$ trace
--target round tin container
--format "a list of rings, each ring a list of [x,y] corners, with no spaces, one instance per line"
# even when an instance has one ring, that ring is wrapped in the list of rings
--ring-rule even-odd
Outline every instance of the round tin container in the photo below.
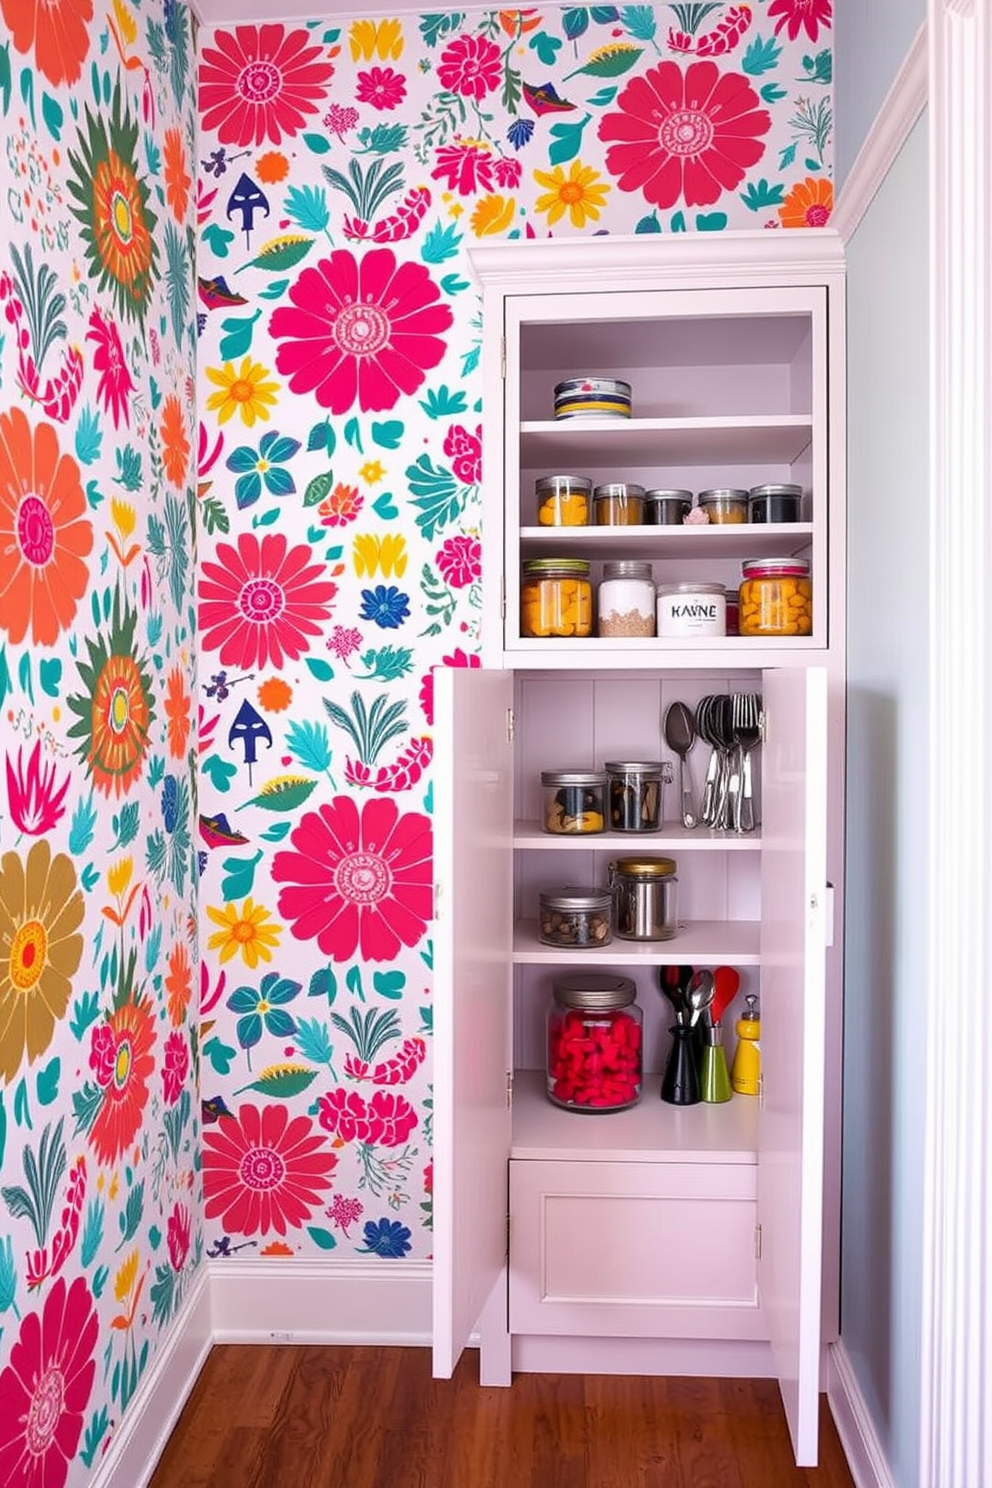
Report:
[[[680,525],[691,508],[692,502],[692,492],[681,488],[663,489],[659,488],[646,490],[644,498],[644,523],[656,525]]]
[[[535,493],[538,505],[537,516],[538,524],[542,526],[579,526],[588,524],[592,483],[589,478],[568,474],[555,474],[538,478],[535,483]]]
[[[609,823],[612,830],[623,832],[653,832],[659,829],[663,816],[664,763],[659,761],[606,761],[605,768],[609,777]]]
[[[709,637],[726,635],[726,593],[723,585],[689,581],[681,583],[657,586],[657,633],[659,637]]]
[[[619,379],[589,377],[568,379],[557,384],[554,390],[554,410],[556,419],[575,418],[629,418],[631,414],[631,384]]]
[[[676,861],[669,857],[619,858],[609,866],[613,894],[614,923],[617,935],[622,939],[652,941],[672,939],[677,933],[677,888]]]
[[[638,484],[627,482],[612,482],[595,486],[593,493],[595,524],[600,526],[639,525],[644,521],[644,488]]]
[[[544,771],[541,775],[543,794],[542,826],[545,831],[558,835],[585,835],[603,831],[606,819],[606,791],[609,777],[605,771]]]
[[[801,520],[802,486],[794,484],[765,484],[750,489],[748,500],[748,522],[766,524],[796,522]]]
[[[720,525],[733,525],[746,523],[748,519],[748,501],[749,493],[746,489],[732,488],[715,488],[698,492],[697,504],[706,514],[710,523]]]
[[[539,897],[539,938],[542,943],[575,949],[607,945],[611,939],[611,893],[598,888],[564,887],[540,892]]]

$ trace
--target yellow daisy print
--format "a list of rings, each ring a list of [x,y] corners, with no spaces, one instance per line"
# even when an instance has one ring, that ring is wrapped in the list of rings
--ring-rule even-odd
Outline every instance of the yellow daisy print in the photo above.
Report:
[[[268,369],[246,356],[237,371],[232,362],[225,363],[221,369],[206,368],[206,377],[217,386],[218,391],[211,393],[206,402],[207,408],[218,413],[218,422],[222,425],[237,412],[244,424],[250,427],[258,420],[264,421],[269,419],[269,407],[275,404],[279,383],[267,380],[270,374]]]
[[[603,182],[596,170],[576,160],[571,163],[567,177],[562,166],[557,166],[550,172],[534,170],[534,178],[538,186],[545,188],[545,193],[536,200],[535,207],[538,212],[546,213],[548,225],[553,226],[568,212],[572,226],[582,228],[590,221],[598,221],[610,188],[608,183]]]
[[[283,928],[277,924],[265,924],[271,917],[267,909],[248,897],[240,911],[234,903],[227,903],[222,910],[207,905],[207,917],[222,928],[210,936],[207,943],[209,950],[219,950],[222,964],[239,954],[245,965],[252,969],[256,968],[260,961],[271,962],[273,948],[277,948]]]

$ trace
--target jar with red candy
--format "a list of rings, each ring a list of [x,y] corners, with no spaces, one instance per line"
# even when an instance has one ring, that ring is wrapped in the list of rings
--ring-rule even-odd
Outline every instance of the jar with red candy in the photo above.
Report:
[[[636,1104],[642,1093],[642,1013],[635,1000],[636,991],[633,979],[608,972],[562,974],[554,980],[554,1000],[547,1019],[547,1094],[552,1103],[568,1110],[590,1112],[620,1111]]]

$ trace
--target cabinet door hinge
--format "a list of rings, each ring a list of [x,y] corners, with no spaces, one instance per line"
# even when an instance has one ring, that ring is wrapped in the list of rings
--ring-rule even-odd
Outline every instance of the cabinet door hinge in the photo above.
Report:
[[[506,373],[506,339],[504,335],[500,341],[500,368],[501,378],[505,381]]]
[[[440,918],[441,884],[436,880],[433,885],[433,919],[437,922]]]
[[[506,1217],[505,1246],[505,1260],[509,1263],[510,1253],[511,1225],[511,1216],[508,1210]]]
[[[506,616],[506,586],[505,575],[500,580],[500,613],[501,621],[505,622]]]
[[[761,1224],[757,1224],[754,1229],[754,1257],[756,1261],[760,1261],[762,1256],[762,1228]]]
[[[762,1070],[758,1077],[758,1098],[759,1110],[764,1109],[764,1075]]]
[[[506,709],[506,731],[507,743],[513,744],[515,737],[515,717],[513,708]]]
[[[513,1079],[513,1071],[508,1071],[506,1077],[506,1104],[508,1109],[512,1107]]]
[[[763,708],[759,714],[759,719],[758,723],[759,731],[759,739],[761,744],[767,743],[767,714]]]

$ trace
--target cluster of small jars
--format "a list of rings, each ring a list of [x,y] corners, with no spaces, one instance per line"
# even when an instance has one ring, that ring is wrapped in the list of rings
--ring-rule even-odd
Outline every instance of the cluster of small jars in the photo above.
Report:
[[[793,483],[766,483],[749,488],[711,488],[696,493],[684,488],[648,488],[626,480],[595,484],[588,477],[572,474],[553,474],[539,478],[535,484],[538,526],[583,526],[674,525],[704,523],[732,525],[793,523],[801,520],[803,487]]]

